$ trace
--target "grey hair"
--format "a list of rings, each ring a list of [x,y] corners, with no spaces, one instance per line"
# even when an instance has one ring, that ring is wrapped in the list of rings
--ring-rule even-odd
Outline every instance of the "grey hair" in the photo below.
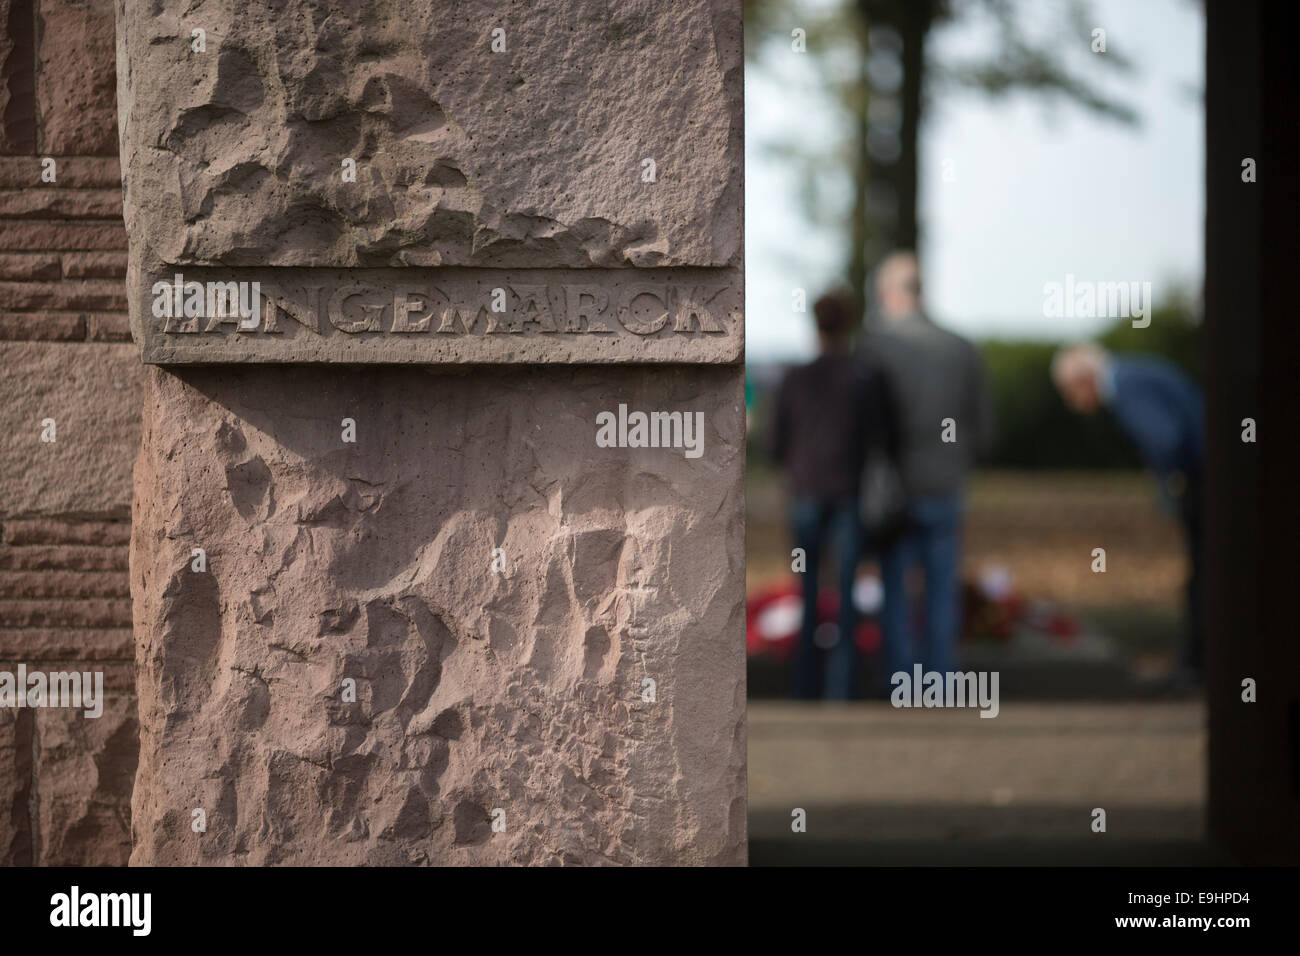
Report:
[[[1109,363],[1109,355],[1104,349],[1090,342],[1083,342],[1062,347],[1055,353],[1051,365],[1051,378],[1058,385],[1086,376],[1095,380],[1103,374]]]

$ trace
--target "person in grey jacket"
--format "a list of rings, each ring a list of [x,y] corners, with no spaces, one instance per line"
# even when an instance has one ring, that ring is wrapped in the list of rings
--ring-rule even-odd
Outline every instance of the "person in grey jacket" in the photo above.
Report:
[[[964,485],[978,455],[986,453],[993,439],[992,401],[983,362],[976,348],[963,338],[936,325],[923,311],[919,267],[914,253],[897,251],[886,258],[876,270],[876,291],[880,322],[867,335],[863,350],[885,371],[899,420],[898,471],[907,500],[905,526],[882,550],[881,564],[884,595],[882,623],[886,688],[892,675],[921,663],[925,669],[946,673],[955,669],[955,653],[960,624],[960,543]],[[924,628],[914,633],[907,594],[908,571],[919,563],[925,574]]]

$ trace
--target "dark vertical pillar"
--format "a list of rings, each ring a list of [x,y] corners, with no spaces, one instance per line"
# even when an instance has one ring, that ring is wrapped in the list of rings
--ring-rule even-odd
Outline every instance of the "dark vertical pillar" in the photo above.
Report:
[[[1207,613],[1209,721],[1209,822],[1211,835],[1233,859],[1243,863],[1295,863],[1300,857],[1300,657],[1294,607],[1298,516],[1293,459],[1297,366],[1293,291],[1296,193],[1295,66],[1286,44],[1281,4],[1207,4],[1205,361],[1209,466],[1207,480]],[[1258,442],[1242,442],[1243,418],[1257,421]],[[1243,182],[1242,162],[1256,160],[1257,182]],[[1242,701],[1244,679],[1256,681],[1258,701]]]

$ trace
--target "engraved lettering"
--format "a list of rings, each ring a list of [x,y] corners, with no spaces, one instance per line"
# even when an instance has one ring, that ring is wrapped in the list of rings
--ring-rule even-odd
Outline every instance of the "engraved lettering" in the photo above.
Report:
[[[664,285],[656,283],[640,283],[629,286],[623,295],[618,312],[618,318],[623,327],[638,335],[649,335],[659,331],[666,325],[669,317],[667,292]]]
[[[372,299],[378,296],[370,286],[359,283],[352,283],[336,289],[330,297],[327,314],[331,325],[343,332],[354,334],[364,332],[375,332],[381,330],[381,321],[385,306],[381,303],[371,302],[359,302],[361,316],[351,319],[347,318],[345,303],[369,293]]]
[[[400,286],[394,291],[393,308],[393,319],[392,332],[397,333],[408,333],[423,332],[429,329],[433,314],[429,302],[428,293],[415,287]],[[412,312],[430,310],[413,321],[411,317]]]
[[[585,331],[591,333],[607,333],[613,332],[600,316],[608,308],[609,298],[608,293],[598,286],[586,285],[569,285],[565,284],[566,304],[565,332],[581,332],[585,321]]]
[[[700,331],[718,333],[726,331],[717,321],[707,306],[721,291],[709,295],[707,290],[696,288],[682,289],[674,319],[674,330],[678,332],[693,332],[692,326],[698,324]]]
[[[263,296],[263,310],[265,315],[264,332],[269,333],[283,333],[277,320],[281,312],[304,327],[319,334],[319,317],[322,286],[318,285],[304,286],[305,295],[302,302],[295,301],[289,298],[276,286],[266,284],[266,291]]]

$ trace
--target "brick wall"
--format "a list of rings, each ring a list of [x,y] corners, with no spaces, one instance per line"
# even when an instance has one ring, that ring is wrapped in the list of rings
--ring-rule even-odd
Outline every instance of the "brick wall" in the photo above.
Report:
[[[109,0],[0,0],[0,413],[0,672],[17,669],[103,671],[107,700],[102,718],[90,719],[77,709],[0,709],[0,864],[124,864],[130,851],[130,800],[137,750],[128,555],[132,464],[138,447],[141,368],[127,329],[124,281],[126,258],[116,131],[113,3]],[[46,419],[55,420],[55,441],[41,441]],[[54,183],[41,180],[46,158],[54,160]]]

